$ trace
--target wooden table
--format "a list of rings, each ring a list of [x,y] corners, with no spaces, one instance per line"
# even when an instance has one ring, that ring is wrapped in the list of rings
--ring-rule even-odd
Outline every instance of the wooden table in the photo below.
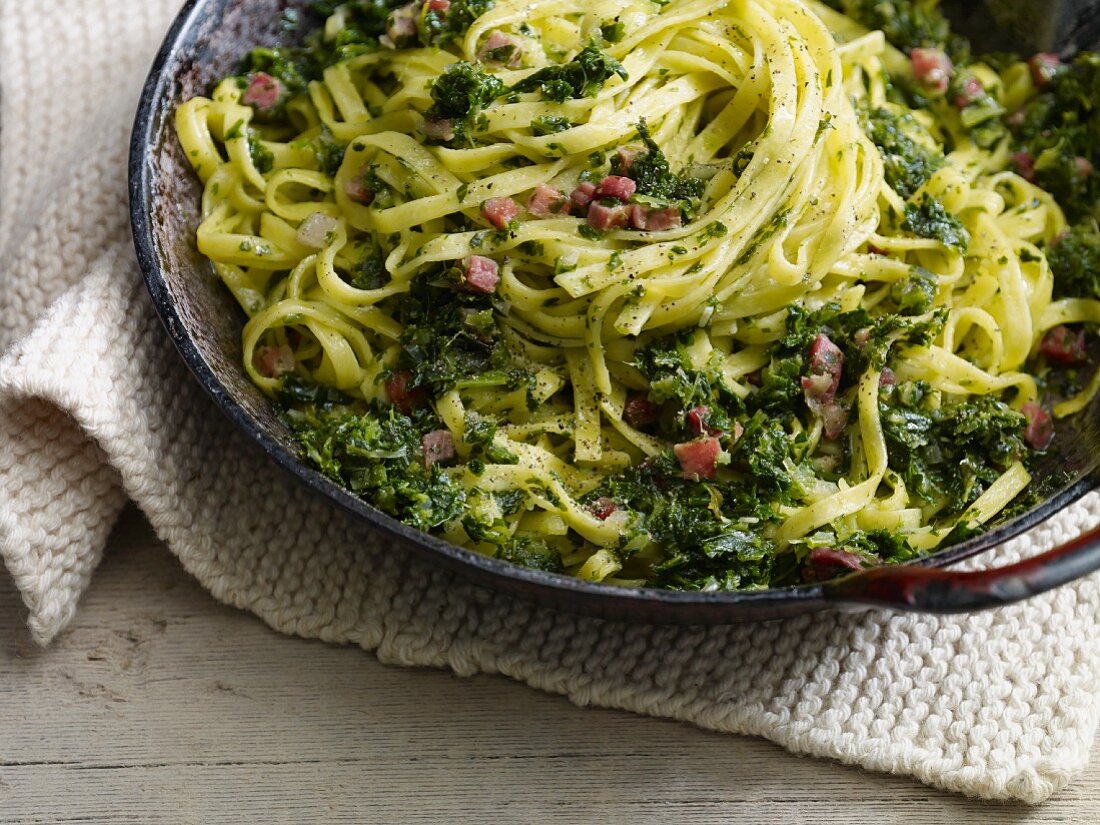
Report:
[[[1100,823],[1100,760],[1077,782],[1040,808],[977,803],[899,778],[883,777],[824,761],[796,757],[765,741],[707,733],[679,723],[575,706],[495,676],[461,679],[444,672],[384,667],[363,651],[279,636],[250,615],[219,605],[190,579],[135,512],[125,514],[73,627],[48,650],[37,649],[23,628],[24,610],[10,584],[0,585],[0,619],[6,632],[0,658],[0,822],[165,823],[555,823],[874,823]]]

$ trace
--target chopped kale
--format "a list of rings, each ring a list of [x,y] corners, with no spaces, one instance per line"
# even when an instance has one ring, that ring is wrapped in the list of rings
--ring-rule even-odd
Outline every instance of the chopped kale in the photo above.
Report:
[[[637,125],[638,136],[647,149],[632,158],[628,169],[623,169],[622,156],[616,155],[610,160],[613,173],[627,175],[637,183],[637,194],[672,204],[680,204],[683,209],[689,207],[691,202],[701,197],[705,187],[705,181],[691,176],[673,174],[666,156],[651,136],[646,123],[643,118]]]
[[[921,267],[914,267],[909,277],[892,285],[890,292],[890,297],[898,306],[898,311],[903,315],[921,315],[929,311],[932,306],[937,293],[937,285],[934,275]]]
[[[274,159],[273,154],[258,140],[249,135],[248,143],[250,156],[254,166],[261,174],[265,174],[273,169]]]
[[[967,248],[970,240],[969,234],[958,218],[947,211],[942,204],[926,192],[918,203],[907,203],[905,207],[905,217],[902,223],[902,229],[920,237],[937,240],[964,253]]]
[[[430,413],[418,413],[411,418],[390,407],[377,407],[364,410],[347,407],[316,406],[298,404],[284,411],[284,416],[303,452],[324,474],[387,513],[422,530],[438,527],[462,515],[466,507],[466,494],[461,484],[453,480],[436,465],[425,467],[421,443],[424,434],[439,427],[439,422]]]
[[[952,34],[949,22],[938,8],[938,0],[825,0],[826,4],[855,20],[868,29],[881,30],[891,44],[907,53],[917,47],[944,48],[956,60],[968,54],[969,48],[964,39]]]
[[[418,32],[420,43],[425,46],[433,45],[442,47],[463,36],[475,20],[493,7],[493,0],[452,0],[449,7],[445,10],[433,9],[430,5],[418,22]]]
[[[464,440],[471,448],[471,458],[482,459],[489,464],[518,464],[518,457],[509,451],[495,444],[494,440],[498,427],[496,422],[492,419],[474,412],[467,412],[464,423]]]
[[[476,65],[465,61],[461,61],[451,65],[433,82],[430,92],[433,104],[424,115],[430,120],[451,120],[458,145],[472,145],[472,136],[479,114],[506,90],[503,84],[497,77],[481,71]]]
[[[1046,256],[1054,277],[1054,294],[1056,298],[1071,297],[1100,298],[1100,232],[1094,222],[1090,221],[1073,227],[1046,250]]]
[[[428,272],[414,279],[409,292],[395,305],[397,317],[404,329],[400,340],[403,346],[397,367],[410,370],[413,377],[409,387],[427,387],[435,396],[450,389],[460,382],[519,387],[526,381],[527,373],[516,367],[493,318],[491,297],[461,292],[454,285],[461,273],[442,272]]]
[[[878,149],[884,161],[886,182],[902,197],[910,197],[946,162],[943,155],[933,151],[915,140],[911,135],[921,128],[909,114],[896,114],[886,109],[861,109],[859,112],[861,127]]]
[[[322,127],[321,134],[309,142],[309,148],[313,153],[319,168],[323,173],[331,177],[335,175],[341,166],[346,150],[346,145],[339,142],[326,127]]]
[[[572,123],[565,117],[553,115],[540,115],[532,119],[531,126],[532,133],[538,136],[543,136],[557,133],[572,128]]]
[[[312,50],[304,48],[281,47],[277,48],[253,48],[242,62],[241,71],[246,74],[264,72],[279,80],[288,96],[304,91],[308,82],[319,77],[321,69]]]
[[[564,569],[560,555],[547,547],[545,541],[531,536],[517,536],[507,540],[500,545],[496,553],[497,558],[525,567],[555,573],[562,573]]]
[[[1100,201],[1100,176],[1092,172],[1100,167],[1100,52],[1082,52],[1074,62],[1054,75],[1046,89],[1008,120],[1019,151],[1028,153],[1033,160],[1035,183],[1052,193],[1073,224],[1097,215],[1097,205]]]
[[[912,392],[902,385],[885,390],[880,405],[881,420],[887,441],[890,467],[902,477],[910,494],[923,502],[943,506],[942,514],[951,517],[959,515],[1015,461],[1024,458],[1028,452],[1023,440],[1024,417],[996,398],[985,396],[937,407],[928,404],[926,392]]]
[[[649,380],[650,386],[649,396],[656,402],[675,401],[681,410],[699,406],[711,406],[712,412],[723,408],[734,413],[743,409],[740,399],[727,385],[714,365],[699,369],[693,366],[687,349],[692,339],[689,334],[657,340],[639,349],[636,354],[634,364]]]
[[[571,98],[578,99],[597,94],[608,79],[616,74],[626,81],[628,74],[620,63],[594,46],[589,44],[568,63],[551,65],[536,71],[512,86],[510,91],[520,93],[540,90],[546,99],[563,102]]]
[[[621,41],[625,34],[625,25],[621,22],[616,20],[609,23],[605,23],[600,26],[601,36],[606,43],[617,43]]]

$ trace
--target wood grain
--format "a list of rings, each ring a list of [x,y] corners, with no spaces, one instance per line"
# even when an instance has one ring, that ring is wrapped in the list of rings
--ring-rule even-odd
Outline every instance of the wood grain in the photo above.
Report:
[[[387,668],[362,651],[278,636],[253,617],[217,604],[187,576],[135,512],[125,515],[73,628],[47,650],[36,649],[23,628],[24,612],[9,584],[0,587],[0,620],[5,631],[0,656],[0,822],[165,823],[546,823],[816,823],[1094,823],[1100,821],[1100,765],[1040,808],[977,803],[898,778],[875,775],[824,761],[795,757],[764,741],[707,733],[679,723],[583,708],[496,677],[458,678],[444,672]]]

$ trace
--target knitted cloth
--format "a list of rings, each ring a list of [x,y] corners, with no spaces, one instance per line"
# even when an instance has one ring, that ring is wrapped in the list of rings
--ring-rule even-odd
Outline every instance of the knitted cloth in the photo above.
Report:
[[[126,498],[134,500],[184,567],[220,600],[254,612],[278,631],[363,646],[388,663],[452,668],[459,673],[498,672],[574,701],[675,718],[714,730],[762,735],[794,751],[831,757],[878,771],[907,773],[938,786],[984,797],[1042,801],[1085,767],[1100,709],[1100,588],[1095,577],[1003,610],[956,618],[829,613],[764,624],[706,628],[655,627],[576,617],[485,593],[420,560],[292,482],[230,425],[186,373],[153,312],[134,262],[128,230],[124,154],[141,81],[178,0],[0,0],[0,351],[6,350],[0,365],[0,552],[29,609],[31,634],[45,644],[70,621]],[[1100,518],[1100,500],[1089,496],[1047,524],[982,560],[1006,563],[1072,536]]]

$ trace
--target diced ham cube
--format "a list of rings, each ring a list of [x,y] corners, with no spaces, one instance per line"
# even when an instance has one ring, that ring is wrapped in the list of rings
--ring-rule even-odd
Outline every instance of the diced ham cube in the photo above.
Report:
[[[602,180],[597,187],[595,193],[597,198],[616,198],[624,202],[628,200],[635,192],[637,187],[635,182],[628,177],[616,175],[609,175]]]
[[[642,393],[633,393],[627,399],[624,405],[623,418],[631,427],[638,428],[649,426],[657,421],[660,408]]]
[[[366,184],[364,180],[364,170],[360,170],[360,172],[354,177],[345,182],[343,189],[348,199],[364,205],[368,205],[373,201],[375,194]]]
[[[610,517],[618,508],[615,503],[611,498],[604,496],[589,504],[588,508],[593,515],[598,519],[603,521]]]
[[[594,201],[589,207],[587,218],[588,225],[598,230],[604,231],[613,228],[626,227],[629,217],[629,208],[621,204],[609,207]]]
[[[451,0],[428,0],[427,6],[429,10],[443,12],[448,11],[451,5]]]
[[[430,139],[446,142],[452,140],[455,136],[452,119],[442,118],[435,119],[425,118],[423,126],[423,130],[426,136]]]
[[[464,263],[464,280],[460,288],[464,291],[479,294],[490,294],[495,291],[500,280],[497,263],[489,257],[474,255],[466,259]]]
[[[596,185],[588,181],[581,181],[573,191],[570,196],[571,201],[578,209],[582,213],[594,199],[596,190]]]
[[[888,367],[884,367],[880,373],[880,387],[890,387],[896,385],[896,376],[892,369]]]
[[[255,349],[253,355],[253,364],[259,373],[268,378],[278,378],[294,371],[296,363],[293,351],[287,344],[278,346],[260,346]]]
[[[1026,402],[1020,410],[1027,420],[1025,427],[1024,439],[1034,450],[1044,450],[1049,446],[1054,436],[1054,429],[1051,417],[1040,405],[1034,402]]]
[[[721,447],[717,437],[708,437],[674,445],[674,453],[679,461],[684,479],[697,481],[703,479],[713,478],[716,472],[718,460],[721,453]]]
[[[647,207],[639,204],[631,204],[630,209],[630,225],[636,229],[650,231],[663,231],[674,228],[679,228],[682,224],[680,209],[674,207],[660,208]]]
[[[965,80],[959,93],[955,96],[954,103],[957,108],[961,109],[977,101],[983,94],[985,90],[982,84],[976,77],[970,76]]]
[[[424,466],[428,468],[437,463],[452,459],[455,455],[455,447],[452,433],[446,429],[439,429],[427,433],[421,438]]]
[[[1079,176],[1086,178],[1091,176],[1095,170],[1090,160],[1081,156],[1077,156],[1074,161],[1076,170]]]
[[[512,198],[508,197],[489,198],[482,204],[481,215],[499,229],[506,229],[511,221],[519,215],[519,207]]]
[[[1043,89],[1049,86],[1062,67],[1062,63],[1058,55],[1053,53],[1038,53],[1028,60],[1028,64],[1033,81],[1038,88]]]
[[[707,422],[710,412],[710,408],[706,406],[698,406],[688,410],[685,414],[685,418],[687,423],[695,435],[701,435],[705,433],[712,436],[717,435],[722,432],[721,430],[710,426]]]
[[[808,351],[809,367],[809,374],[802,377],[801,382],[806,402],[812,412],[824,420],[826,437],[831,439],[839,436],[847,423],[847,410],[836,403],[835,399],[843,372],[844,356],[840,349],[824,334],[817,334]]]
[[[617,150],[618,164],[618,171],[625,175],[629,175],[634,162],[640,155],[644,154],[643,150],[622,147]]]
[[[849,410],[834,400],[825,405],[822,410],[822,414],[825,437],[830,440],[835,440],[842,434],[848,422]]]
[[[1082,364],[1087,360],[1086,339],[1084,329],[1075,331],[1064,325],[1059,325],[1048,331],[1041,340],[1039,350],[1049,361],[1064,365]]]
[[[386,21],[386,33],[378,38],[380,43],[387,48],[394,49],[404,45],[418,34],[417,22],[420,9],[420,2],[405,5],[390,12]]]
[[[405,371],[394,371],[384,385],[387,395],[394,406],[403,413],[407,415],[417,408],[425,406],[429,400],[427,392],[424,387],[410,388],[413,377],[411,372]]]
[[[806,559],[807,566],[803,570],[803,580],[807,582],[826,581],[847,573],[864,569],[864,559],[858,555],[850,552],[830,547],[818,547],[812,549]]]
[[[952,65],[950,58],[939,48],[913,48],[910,54],[910,59],[913,75],[920,85],[927,91],[939,94],[945,93],[951,81]]]
[[[256,72],[250,79],[241,99],[243,104],[252,106],[262,112],[268,112],[277,106],[282,92],[282,87],[279,80],[264,72]]]
[[[1035,160],[1030,152],[1025,150],[1014,153],[1011,158],[1019,175],[1026,180],[1033,182],[1035,179]]]
[[[515,68],[520,65],[522,58],[522,51],[519,41],[498,30],[494,30],[486,39],[477,54],[478,60],[484,63],[500,65],[504,65],[510,68]]]
[[[338,219],[320,212],[313,212],[302,221],[297,230],[296,240],[304,246],[319,250],[329,243],[329,235],[338,228]]]
[[[540,184],[534,190],[527,203],[527,210],[536,217],[544,218],[552,215],[569,214],[571,203],[569,198],[560,191],[544,184]]]

